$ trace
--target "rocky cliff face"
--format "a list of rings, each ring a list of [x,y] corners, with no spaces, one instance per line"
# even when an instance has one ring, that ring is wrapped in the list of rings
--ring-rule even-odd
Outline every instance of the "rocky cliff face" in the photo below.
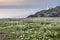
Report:
[[[44,10],[37,12],[33,15],[29,15],[28,17],[60,17],[60,6],[57,6],[57,7],[46,10]]]

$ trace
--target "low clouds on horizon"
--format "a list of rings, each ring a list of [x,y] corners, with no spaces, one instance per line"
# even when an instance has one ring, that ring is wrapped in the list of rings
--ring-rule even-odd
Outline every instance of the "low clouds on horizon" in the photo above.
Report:
[[[0,18],[24,18],[28,16],[29,15],[36,13],[36,12],[40,10],[37,9],[0,9]]]

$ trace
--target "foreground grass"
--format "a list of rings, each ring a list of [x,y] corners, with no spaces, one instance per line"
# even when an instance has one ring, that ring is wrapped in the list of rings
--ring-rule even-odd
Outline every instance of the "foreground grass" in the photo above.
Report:
[[[26,18],[24,19],[0,19],[0,40],[60,40],[60,18]]]

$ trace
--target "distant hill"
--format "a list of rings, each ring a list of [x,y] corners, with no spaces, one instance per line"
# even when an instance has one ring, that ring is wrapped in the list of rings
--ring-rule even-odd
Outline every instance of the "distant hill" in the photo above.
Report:
[[[57,7],[46,10],[39,11],[37,12],[33,15],[29,15],[28,17],[60,17],[60,6],[57,6]]]

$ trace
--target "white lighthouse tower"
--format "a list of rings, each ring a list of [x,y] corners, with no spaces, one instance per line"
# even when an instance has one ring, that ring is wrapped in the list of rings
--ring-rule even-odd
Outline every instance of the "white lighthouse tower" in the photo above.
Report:
[[[49,9],[49,5],[48,4],[46,9],[48,10]]]

